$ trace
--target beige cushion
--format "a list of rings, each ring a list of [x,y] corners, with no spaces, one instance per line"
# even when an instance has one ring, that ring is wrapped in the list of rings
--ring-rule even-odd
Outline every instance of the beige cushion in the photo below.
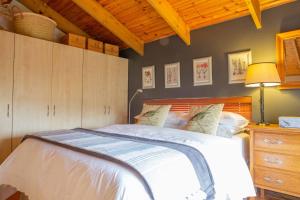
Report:
[[[143,107],[141,114],[137,117],[137,124],[149,125],[163,127],[169,112],[171,105],[150,105],[144,104]]]
[[[224,105],[225,104],[211,104],[213,105],[204,106],[198,107],[200,106],[192,107],[190,113],[190,117],[191,117],[185,129],[191,131],[203,133],[207,134],[216,135],[218,124],[220,120],[220,118]]]

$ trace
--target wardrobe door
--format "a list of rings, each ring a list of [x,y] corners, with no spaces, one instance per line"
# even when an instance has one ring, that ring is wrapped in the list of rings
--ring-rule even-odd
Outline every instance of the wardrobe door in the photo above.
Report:
[[[0,51],[0,71],[1,69],[0,77],[0,165],[11,151],[11,144],[12,122],[12,102],[13,80],[13,71],[14,49],[14,35],[15,34],[3,31],[0,31],[0,42],[1,46]]]
[[[13,148],[15,148],[19,143],[22,137],[26,134],[50,129],[50,112],[49,114],[51,95],[52,58],[53,43],[47,41],[15,34],[15,52],[14,75],[13,109]]]
[[[107,55],[91,51],[85,50],[84,53],[83,81],[83,98],[82,121],[82,127],[87,128],[95,128],[105,126],[107,123],[108,109],[107,104],[108,106],[107,97],[108,93],[107,82]]]
[[[60,129],[69,129],[79,127],[81,127],[82,86],[82,78],[83,56],[83,49],[73,47],[59,44],[55,43],[53,46],[53,65],[52,88],[52,106],[51,110],[52,120],[51,127],[53,130]]]
[[[125,59],[118,57],[112,56],[108,56],[108,85],[109,91],[108,98],[109,105],[108,103],[109,109],[108,108],[109,120],[109,124],[118,124],[127,123],[127,110],[128,88],[128,61]]]

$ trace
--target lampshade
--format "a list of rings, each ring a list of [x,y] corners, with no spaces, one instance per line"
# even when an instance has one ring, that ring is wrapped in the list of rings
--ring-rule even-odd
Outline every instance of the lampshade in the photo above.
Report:
[[[260,87],[262,83],[264,85],[262,86],[268,87],[272,86],[276,86],[280,85],[281,80],[280,79],[275,63],[255,63],[257,64],[252,64],[248,66],[245,83],[246,87]]]

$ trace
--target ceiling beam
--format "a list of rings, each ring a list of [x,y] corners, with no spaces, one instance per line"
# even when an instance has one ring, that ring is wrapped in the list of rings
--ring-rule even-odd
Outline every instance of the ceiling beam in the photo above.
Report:
[[[72,33],[88,37],[90,37],[88,34],[72,23],[65,18],[47,5],[46,3],[41,0],[18,0],[18,1],[29,9],[36,13],[40,13],[52,19],[57,22],[57,25],[59,29],[66,33]]]
[[[245,0],[247,4],[249,10],[253,20],[255,24],[257,29],[261,29],[262,28],[261,13],[261,8],[259,0]]]
[[[131,32],[120,22],[109,12],[103,7],[95,0],[71,0],[96,20],[120,39],[126,44],[133,49],[142,56],[144,53],[144,41],[143,41]]]
[[[190,29],[189,27],[183,20],[179,15],[177,12],[167,0],[147,0],[148,2],[156,11],[168,24],[177,34],[187,45],[190,45],[191,44],[190,37]]]

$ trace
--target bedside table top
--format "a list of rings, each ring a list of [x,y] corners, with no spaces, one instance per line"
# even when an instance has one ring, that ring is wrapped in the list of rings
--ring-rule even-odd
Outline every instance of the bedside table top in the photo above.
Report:
[[[265,126],[253,124],[249,124],[248,127],[250,129],[256,131],[262,131],[266,132],[264,131],[271,132],[285,132],[296,133],[300,134],[300,128],[283,128],[278,125],[279,124],[275,124],[265,125]]]

